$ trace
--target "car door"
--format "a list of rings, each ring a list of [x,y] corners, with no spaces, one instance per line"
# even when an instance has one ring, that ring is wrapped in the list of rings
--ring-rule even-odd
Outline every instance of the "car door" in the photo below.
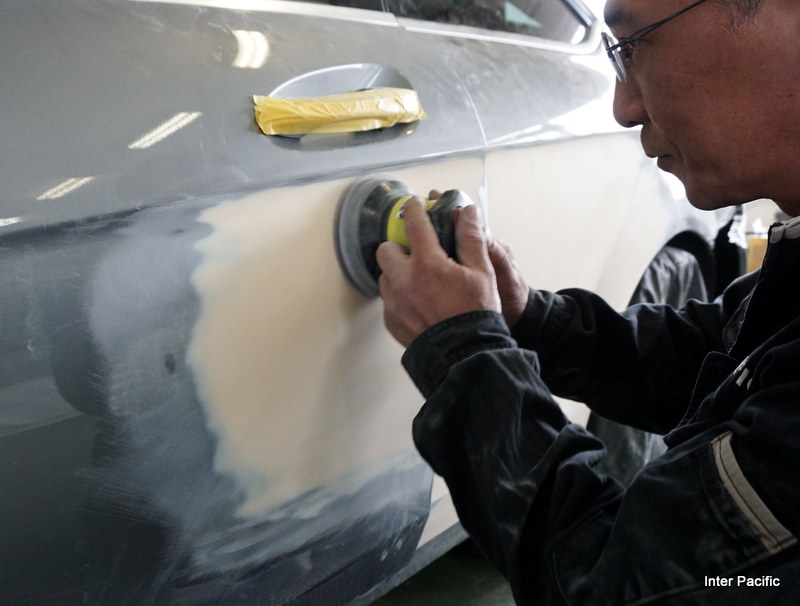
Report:
[[[642,192],[663,198],[664,184],[641,185],[636,167],[617,174],[609,161],[584,170],[607,148],[599,139],[617,127],[581,117],[611,92],[612,78],[596,65],[597,24],[576,2],[543,1],[544,14],[504,2],[501,21],[515,30],[501,33],[481,21],[442,23],[426,12],[438,3],[346,2],[335,3],[243,0],[26,0],[0,6],[3,133],[0,155],[4,188],[0,205],[0,458],[2,541],[0,597],[17,604],[333,604],[367,601],[463,537],[445,489],[415,452],[409,432],[422,400],[398,363],[402,351],[383,328],[381,303],[352,289],[337,264],[333,233],[337,204],[348,186],[363,175],[387,174],[420,192],[459,187],[485,208],[495,234],[513,243],[530,274],[548,284],[570,276],[588,283],[604,273],[609,251],[582,246],[578,235],[608,230],[604,202],[614,199],[616,174],[625,177],[621,196]],[[416,123],[368,132],[276,137],[263,135],[254,121],[253,95],[314,96],[390,86],[416,90],[428,117]],[[549,269],[555,251],[570,251],[565,277]],[[642,262],[638,254],[622,280],[607,288],[623,292]],[[634,153],[630,137],[613,146],[613,153]]]
[[[352,290],[338,268],[332,235],[337,199],[354,177],[389,170],[416,188],[454,182],[477,198],[483,171],[482,134],[471,101],[436,50],[409,44],[405,30],[386,12],[288,2],[189,3],[33,0],[0,7],[3,85],[2,289],[0,395],[3,544],[0,595],[11,604],[346,603],[374,589],[410,562],[429,514],[431,474],[413,449],[408,428],[421,399],[399,366],[400,349],[382,328],[380,303]],[[379,86],[403,86],[417,90],[429,118],[417,124],[369,133],[270,139],[257,130],[252,95],[322,95]]]

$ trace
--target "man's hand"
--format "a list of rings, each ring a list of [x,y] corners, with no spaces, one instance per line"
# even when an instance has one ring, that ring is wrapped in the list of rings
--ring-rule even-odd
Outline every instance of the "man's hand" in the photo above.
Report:
[[[509,328],[515,325],[521,316],[527,304],[530,289],[522,273],[515,262],[511,248],[503,243],[493,239],[489,244],[489,256],[495,271],[497,284],[502,304],[502,312]]]
[[[490,239],[488,245],[490,259],[495,271],[498,290],[501,299],[502,313],[509,327],[514,326],[521,316],[527,304],[530,288],[521,271],[515,262],[512,250],[508,245],[495,239]],[[442,196],[442,192],[438,190],[431,190],[428,196],[430,200],[436,200]]]
[[[384,301],[384,316],[386,325],[391,334],[406,347],[425,330],[441,321],[469,311],[490,310],[501,312],[501,303],[488,246],[476,206],[465,207],[459,214],[455,232],[458,262],[448,257],[439,242],[421,199],[414,196],[405,206],[404,215],[409,252],[395,242],[384,242],[378,249],[376,258],[383,272],[379,281],[380,291]]]

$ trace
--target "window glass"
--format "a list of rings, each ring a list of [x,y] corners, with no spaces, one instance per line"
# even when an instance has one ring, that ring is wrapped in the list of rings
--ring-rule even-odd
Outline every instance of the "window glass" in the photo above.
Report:
[[[289,0],[314,4],[323,4],[335,6],[375,10],[379,11],[386,10],[385,5],[386,4],[385,0]]]
[[[468,26],[528,35],[565,42],[578,42],[584,38],[587,29],[566,0],[359,0],[299,0],[313,3],[388,11],[397,16],[436,22]]]
[[[566,42],[576,42],[582,40],[586,31],[576,15],[562,0],[444,0],[385,0],[386,7],[395,15],[444,23],[449,23],[523,34]]]

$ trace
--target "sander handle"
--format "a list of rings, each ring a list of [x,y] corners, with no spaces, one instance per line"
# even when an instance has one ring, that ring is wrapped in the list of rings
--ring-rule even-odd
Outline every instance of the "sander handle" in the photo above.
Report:
[[[428,208],[428,214],[435,228],[441,245],[450,257],[457,260],[455,233],[455,228],[460,211],[465,207],[474,204],[467,194],[460,190],[453,189],[445,192]]]
[[[438,237],[441,246],[450,257],[457,260],[455,237],[455,226],[461,209],[474,203],[468,195],[460,190],[453,189],[444,192],[440,197],[434,200],[426,200],[427,211]],[[386,227],[386,240],[396,242],[406,247],[409,246],[405,230],[405,223],[403,217],[403,211],[406,203],[411,196],[407,195],[398,199],[389,215]]]

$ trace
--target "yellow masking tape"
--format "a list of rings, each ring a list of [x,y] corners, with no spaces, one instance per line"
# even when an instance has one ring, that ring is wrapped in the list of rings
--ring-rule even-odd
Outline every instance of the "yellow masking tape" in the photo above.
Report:
[[[389,127],[399,123],[409,123],[426,118],[416,91],[408,89],[386,88],[323,96],[286,99],[266,96],[254,96],[256,122],[266,135],[299,135],[313,133],[356,132]]]

